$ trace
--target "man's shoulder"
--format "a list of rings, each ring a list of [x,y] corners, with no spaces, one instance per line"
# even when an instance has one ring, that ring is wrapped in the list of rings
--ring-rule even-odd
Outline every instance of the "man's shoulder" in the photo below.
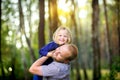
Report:
[[[45,67],[44,68],[43,72],[44,76],[49,76],[49,79],[51,80],[55,80],[53,79],[57,80],[60,79],[65,80],[69,80],[69,65],[63,63],[59,63],[59,62],[54,61]]]
[[[53,61],[51,65],[52,65],[61,70],[61,71],[68,70],[69,70],[70,66],[69,64],[62,63],[54,61]]]

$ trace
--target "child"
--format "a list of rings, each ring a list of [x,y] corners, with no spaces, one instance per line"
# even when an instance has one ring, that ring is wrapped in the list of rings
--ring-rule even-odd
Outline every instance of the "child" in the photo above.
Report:
[[[58,28],[54,33],[53,36],[53,41],[46,45],[42,48],[39,50],[39,54],[42,56],[40,57],[45,56],[49,53],[49,52],[54,50],[58,47],[62,45],[71,43],[72,39],[71,33],[69,29],[65,27],[61,27],[63,26],[59,27]],[[47,65],[51,63],[53,60],[52,58],[48,58],[43,64],[43,65]],[[42,80],[42,76],[40,76],[34,75],[33,80]]]

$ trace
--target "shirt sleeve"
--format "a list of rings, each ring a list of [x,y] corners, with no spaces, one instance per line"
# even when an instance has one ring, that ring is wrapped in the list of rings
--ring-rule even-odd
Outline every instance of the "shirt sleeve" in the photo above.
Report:
[[[46,56],[49,51],[55,50],[58,46],[59,45],[54,42],[50,42],[50,43],[46,45],[39,50],[39,54],[42,56]]]
[[[51,65],[43,65],[42,68],[42,72],[44,77],[54,76],[59,73],[59,69],[55,66],[50,64]]]

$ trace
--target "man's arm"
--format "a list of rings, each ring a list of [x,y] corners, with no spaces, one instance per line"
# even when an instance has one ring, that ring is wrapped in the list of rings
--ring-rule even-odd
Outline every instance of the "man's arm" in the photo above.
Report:
[[[41,65],[49,58],[45,56],[44,56],[40,58],[33,63],[29,69],[29,71],[30,73],[42,76],[43,75],[42,72]]]
[[[33,63],[29,69],[29,71],[30,73],[38,75],[43,76],[42,69],[41,67],[44,62],[50,57],[52,57],[52,53],[55,51],[51,51],[50,53],[49,51],[47,56],[44,56],[40,58]]]

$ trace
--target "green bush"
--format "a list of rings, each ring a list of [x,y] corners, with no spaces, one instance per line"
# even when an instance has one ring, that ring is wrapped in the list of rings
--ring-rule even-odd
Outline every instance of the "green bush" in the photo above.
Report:
[[[114,57],[111,69],[110,74],[110,80],[116,80],[120,80],[119,76],[118,73],[120,73],[120,57]],[[118,79],[118,78],[119,78],[119,79]]]

